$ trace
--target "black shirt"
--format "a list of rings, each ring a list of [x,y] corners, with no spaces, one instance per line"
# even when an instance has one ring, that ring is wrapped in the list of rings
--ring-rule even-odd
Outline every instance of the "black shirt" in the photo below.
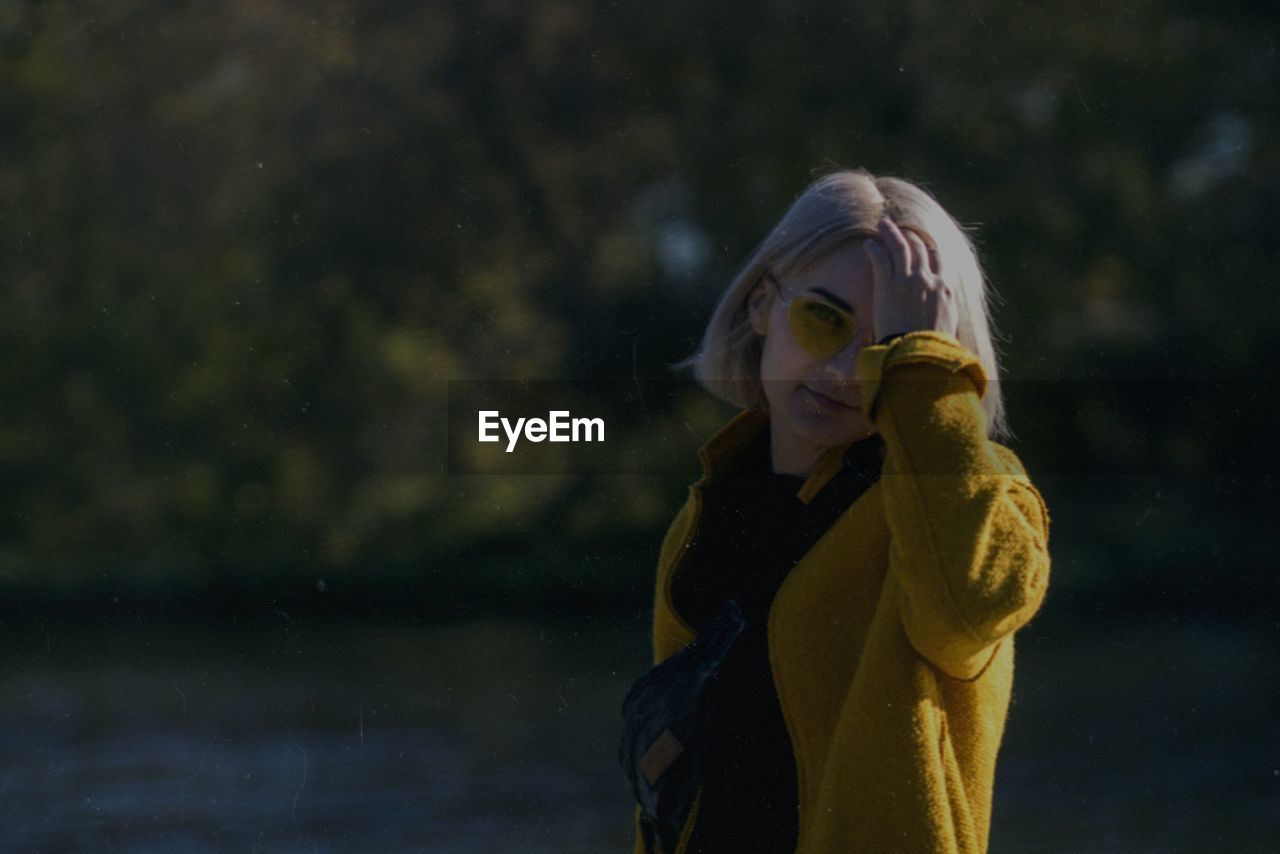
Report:
[[[772,679],[766,625],[772,600],[789,571],[846,509],[880,476],[884,441],[877,433],[853,444],[846,453],[844,465],[807,506],[796,497],[806,478],[772,472],[769,431],[766,427],[747,450],[733,474],[705,485],[703,506],[693,540],[671,583],[674,609],[698,630],[726,599],[736,599],[747,625],[718,670],[706,697],[705,726],[698,739],[705,767],[701,800],[689,852],[794,852],[798,830],[798,788],[794,755]]]

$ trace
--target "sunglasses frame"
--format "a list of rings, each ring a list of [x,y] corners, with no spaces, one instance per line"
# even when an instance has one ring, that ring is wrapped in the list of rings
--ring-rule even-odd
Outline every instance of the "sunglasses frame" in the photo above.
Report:
[[[794,294],[788,298],[783,293],[786,282],[771,270],[765,270],[764,277],[772,281],[777,288],[779,303],[788,308],[788,326],[793,339],[806,353],[818,358],[830,358],[843,351],[857,336],[857,319],[854,313],[841,308],[819,297],[802,294]],[[807,337],[803,332],[803,320],[799,318],[799,313],[806,304],[818,305],[828,310],[835,312],[847,321],[851,331],[849,336],[833,348],[816,348],[805,342]]]

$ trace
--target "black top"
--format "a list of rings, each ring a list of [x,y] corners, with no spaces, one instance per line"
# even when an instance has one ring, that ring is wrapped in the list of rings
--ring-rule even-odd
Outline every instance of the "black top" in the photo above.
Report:
[[[852,444],[845,455],[845,464],[807,506],[796,496],[806,478],[772,473],[769,432],[767,427],[746,451],[740,465],[729,477],[704,485],[704,503],[693,540],[672,580],[672,599],[676,611],[698,631],[725,600],[735,598],[748,624],[720,667],[706,697],[706,727],[699,737],[705,764],[702,795],[689,852],[751,851],[756,852],[794,852],[798,830],[798,789],[794,756],[775,690],[768,655],[766,623],[773,598],[789,571],[833,523],[880,476],[884,443],[878,433]]]

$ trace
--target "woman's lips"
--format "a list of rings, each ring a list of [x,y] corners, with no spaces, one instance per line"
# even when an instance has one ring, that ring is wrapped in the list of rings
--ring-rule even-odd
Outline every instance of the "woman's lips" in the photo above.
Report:
[[[815,391],[807,387],[803,387],[813,400],[823,407],[835,411],[848,411],[858,409],[855,405],[842,402]]]

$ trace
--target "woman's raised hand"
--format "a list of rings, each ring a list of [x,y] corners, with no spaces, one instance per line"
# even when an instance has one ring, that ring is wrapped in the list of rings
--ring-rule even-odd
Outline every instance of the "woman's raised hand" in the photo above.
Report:
[[[958,327],[958,315],[955,294],[942,275],[938,254],[931,239],[911,226],[900,227],[888,218],[882,218],[879,223],[880,239],[867,239],[862,244],[871,264],[874,281],[873,314],[875,340],[889,334],[922,330],[935,330],[955,335]]]

